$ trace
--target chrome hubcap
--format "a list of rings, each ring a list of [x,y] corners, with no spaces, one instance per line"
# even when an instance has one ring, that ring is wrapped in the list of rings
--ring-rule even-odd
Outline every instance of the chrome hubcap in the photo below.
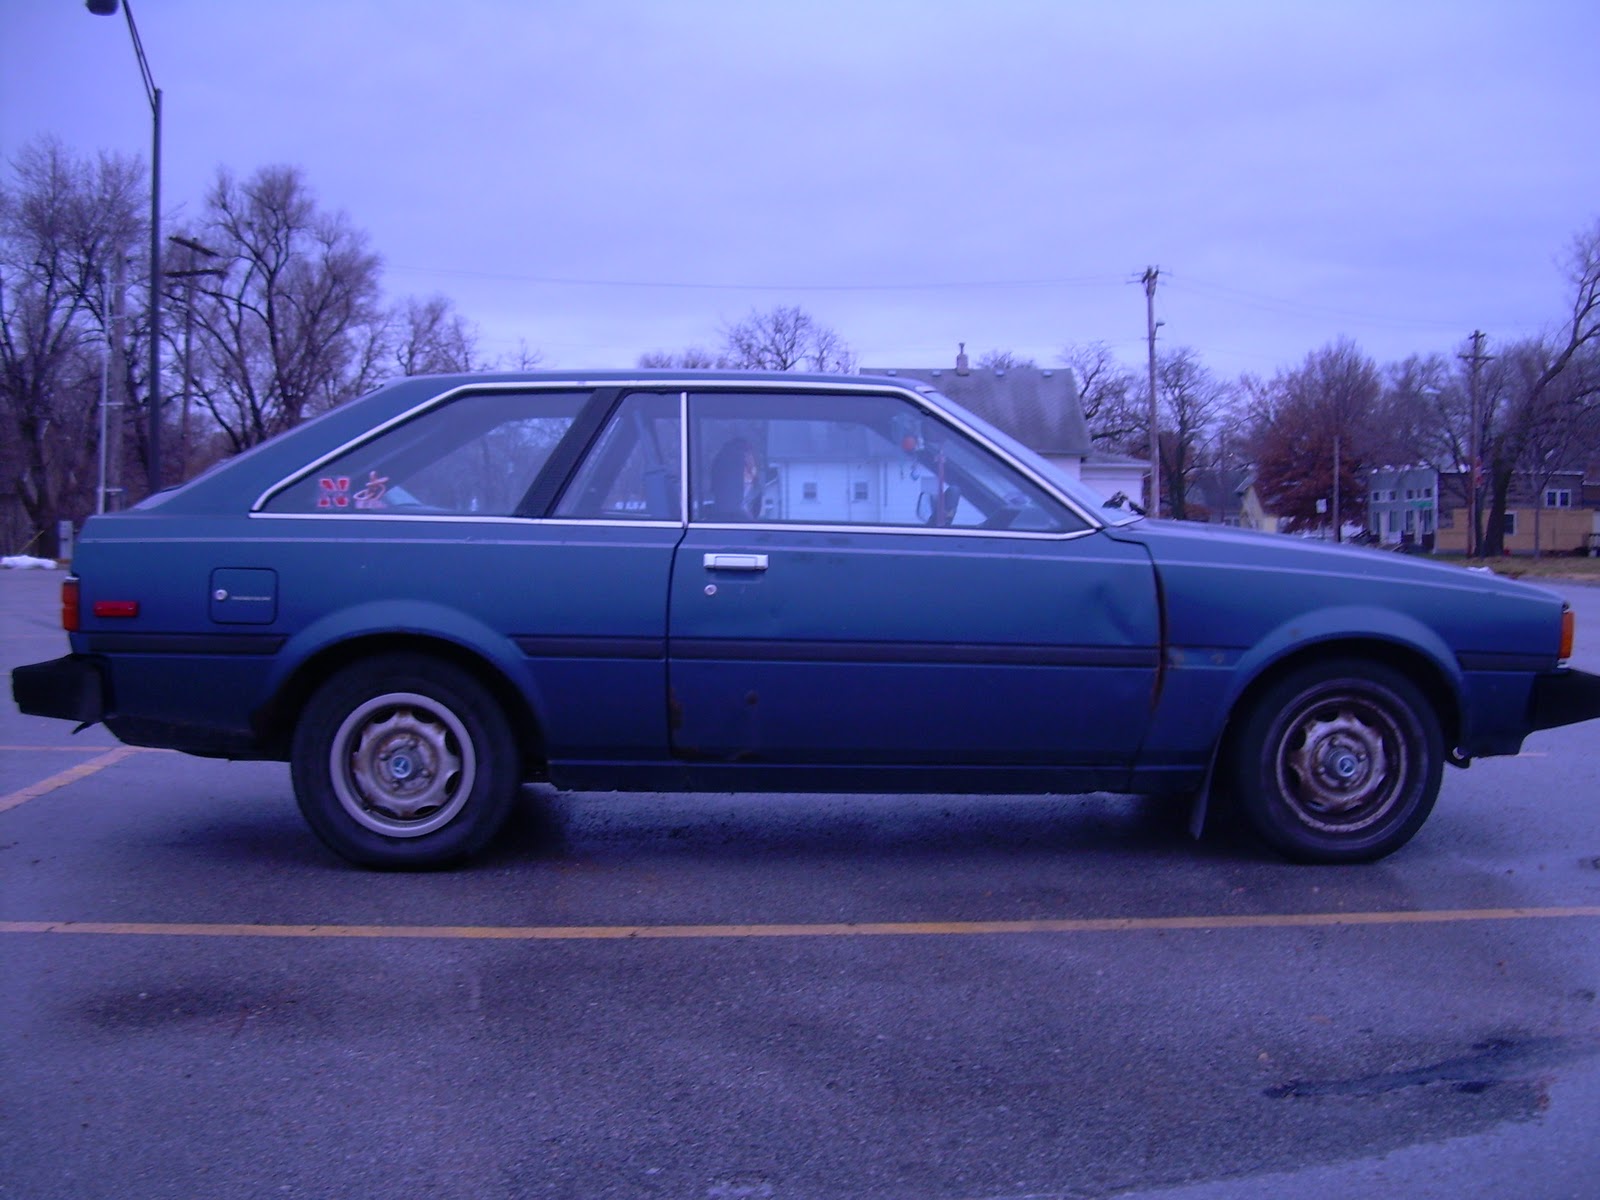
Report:
[[[438,830],[458,814],[470,793],[476,771],[476,758],[467,731],[452,711],[432,698],[414,693],[395,693],[375,698],[358,707],[343,721],[333,740],[331,768],[336,792],[342,806],[363,827],[386,836],[415,837]]]
[[[1390,712],[1358,695],[1345,695],[1314,702],[1286,724],[1278,758],[1278,784],[1298,819],[1313,827],[1331,832],[1351,832],[1368,826],[1388,812],[1400,794],[1408,768],[1405,741]]]

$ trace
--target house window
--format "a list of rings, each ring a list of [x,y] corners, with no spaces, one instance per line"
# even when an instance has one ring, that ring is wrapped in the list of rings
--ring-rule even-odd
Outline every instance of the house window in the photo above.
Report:
[[[1570,508],[1572,504],[1572,495],[1570,489],[1546,489],[1544,499],[1544,507],[1549,508]]]
[[[1507,538],[1515,537],[1517,532],[1517,512],[1507,512],[1504,516],[1503,535]]]
[[[1415,493],[1414,489],[1406,489],[1405,497],[1408,501],[1415,499]]]
[[[802,494],[804,500],[811,501],[815,501],[818,497],[818,484],[814,481],[805,481],[802,486]]]
[[[868,484],[866,481],[857,481],[854,483],[853,494],[854,500],[858,502],[863,502],[869,499]]]

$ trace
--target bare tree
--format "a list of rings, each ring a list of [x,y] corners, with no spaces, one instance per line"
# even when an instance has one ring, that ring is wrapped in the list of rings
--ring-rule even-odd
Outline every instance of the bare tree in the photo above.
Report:
[[[437,294],[426,299],[410,297],[395,307],[392,316],[393,341],[392,348],[393,360],[401,375],[408,376],[430,374],[471,372],[485,368],[478,355],[476,330],[457,312],[449,299]]]
[[[1575,237],[1569,249],[1566,274],[1573,291],[1569,315],[1553,337],[1516,343],[1499,356],[1503,403],[1481,406],[1487,435],[1482,443],[1487,504],[1480,545],[1485,555],[1501,555],[1513,476],[1528,469],[1529,459],[1551,435],[1564,442],[1582,424],[1588,411],[1600,404],[1600,373],[1592,368],[1600,344],[1600,219],[1592,228]]]
[[[1540,393],[1538,402],[1523,415],[1524,426],[1515,473],[1524,480],[1533,506],[1533,540],[1535,558],[1543,554],[1543,514],[1546,489],[1563,472],[1583,468],[1582,452],[1595,416],[1594,411],[1573,399],[1572,393],[1580,384],[1580,373],[1568,368]],[[1510,355],[1512,370],[1531,383],[1530,377],[1542,370],[1547,355],[1535,353],[1525,357],[1519,354]]]
[[[796,306],[779,306],[764,312],[753,310],[745,319],[723,329],[724,344],[721,356],[731,368],[782,371],[807,370],[822,373],[852,373],[855,369],[855,356],[839,335]]]
[[[1034,360],[1007,350],[992,349],[979,356],[976,362],[977,368],[1000,372],[1021,368],[1032,368],[1038,366]]]
[[[543,353],[531,347],[525,339],[519,339],[516,349],[500,357],[495,365],[496,369],[519,371],[531,370],[539,366],[544,360]]]
[[[2,489],[15,493],[38,549],[55,552],[57,521],[92,512],[98,442],[97,404],[102,349],[114,333],[104,280],[125,262],[141,233],[142,170],[134,161],[103,155],[93,162],[75,159],[57,141],[43,140],[25,148],[13,165],[14,185],[0,186],[0,417]]]
[[[377,306],[379,261],[344,215],[320,212],[298,169],[283,166],[264,168],[242,184],[224,169],[208,195],[200,240],[218,252],[225,274],[211,287],[199,288],[193,318],[203,333],[194,389],[237,452],[359,394],[378,381],[385,344],[385,326]]]
[[[1227,389],[1205,368],[1193,348],[1181,347],[1160,355],[1157,363],[1157,390],[1162,428],[1160,443],[1163,489],[1166,493],[1166,509],[1175,520],[1187,519],[1189,488],[1198,469],[1209,464],[1203,449],[1226,405]]]
[[[640,355],[637,364],[642,369],[675,369],[698,370],[723,369],[730,366],[726,358],[702,347],[690,347],[681,352],[651,351]]]
[[[1066,347],[1058,359],[1071,370],[1078,387],[1078,399],[1093,442],[1101,449],[1116,452],[1128,452],[1134,443],[1146,442],[1147,414],[1138,390],[1139,378],[1114,356],[1103,342]]]
[[[1466,459],[1470,442],[1467,431],[1469,411],[1466,381],[1461,362],[1453,362],[1441,354],[1414,355],[1386,367],[1372,445],[1373,461],[1395,466],[1431,466],[1442,473],[1456,471]]]
[[[1544,338],[1529,338],[1502,348],[1480,382],[1482,469],[1480,500],[1480,528],[1474,542],[1485,556],[1499,556],[1504,550],[1506,519],[1518,478],[1525,482],[1535,508],[1536,534],[1540,522],[1539,509],[1545,484],[1559,471],[1582,466],[1583,450],[1595,413],[1585,401],[1587,382],[1586,357],[1579,352],[1569,356],[1561,370],[1553,374],[1549,370],[1563,348]]]

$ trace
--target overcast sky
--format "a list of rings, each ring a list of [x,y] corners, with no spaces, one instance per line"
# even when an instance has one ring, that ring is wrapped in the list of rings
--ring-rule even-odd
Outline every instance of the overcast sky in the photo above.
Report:
[[[1214,3],[824,0],[134,0],[134,15],[164,105],[163,209],[193,215],[220,164],[244,176],[269,163],[299,165],[323,207],[345,211],[383,258],[389,295],[444,293],[479,327],[486,354],[510,352],[522,338],[556,367],[630,367],[642,351],[716,345],[720,327],[754,309],[797,303],[840,334],[867,366],[946,366],[963,340],[971,354],[1006,348],[1051,366],[1066,344],[1105,340],[1132,366],[1144,362],[1144,267],[1162,268],[1157,308],[1163,346],[1193,346],[1219,375],[1270,374],[1342,335],[1382,363],[1427,350],[1454,353],[1474,327],[1503,342],[1556,324],[1568,299],[1559,262],[1574,235],[1600,219],[1600,3],[1589,0]],[[149,155],[150,118],[124,18],[93,17],[79,0],[0,0],[0,155],[48,133],[76,151]]]

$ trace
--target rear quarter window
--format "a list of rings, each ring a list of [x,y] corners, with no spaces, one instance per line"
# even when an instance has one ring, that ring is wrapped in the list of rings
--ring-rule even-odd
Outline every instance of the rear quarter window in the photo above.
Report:
[[[516,516],[535,481],[591,396],[588,392],[517,391],[467,394],[376,434],[313,468],[271,496],[262,508],[267,513],[348,515],[387,514]]]

